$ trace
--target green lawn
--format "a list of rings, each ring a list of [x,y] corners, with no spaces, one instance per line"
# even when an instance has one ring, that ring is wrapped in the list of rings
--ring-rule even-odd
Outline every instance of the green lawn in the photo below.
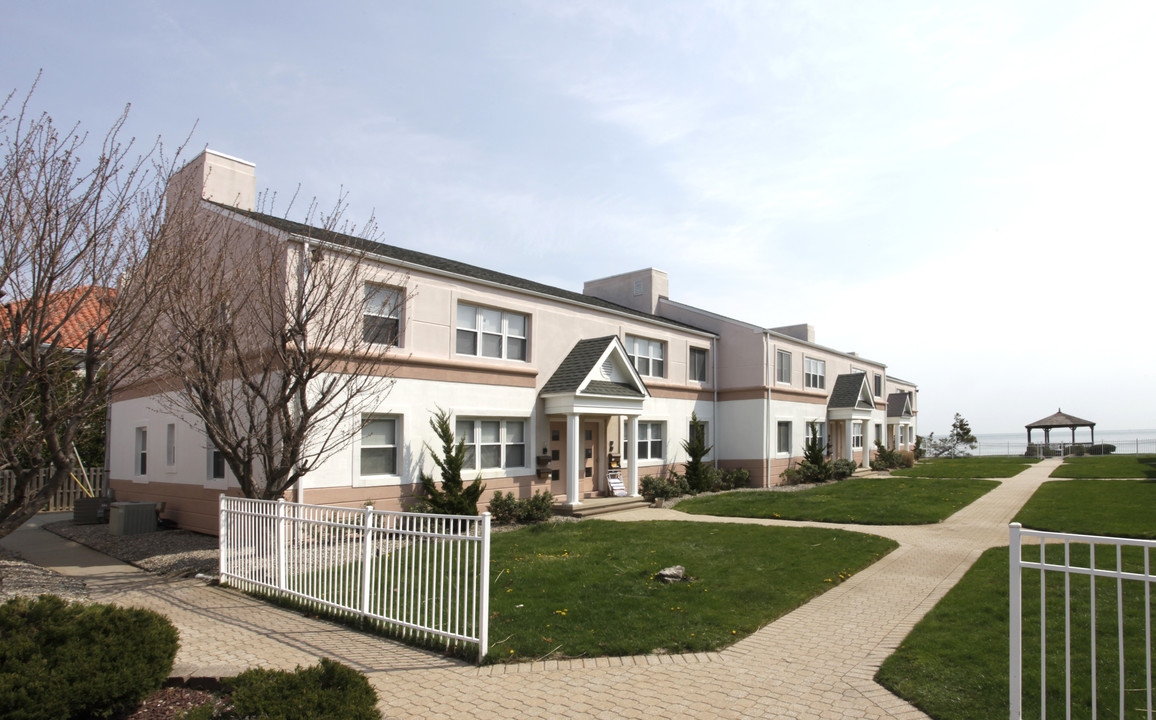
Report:
[[[1075,457],[1066,459],[1064,463],[1051,473],[1051,477],[1060,478],[1156,478],[1156,455],[1119,455],[1115,456]]]
[[[1008,548],[989,549],[947,596],[921,621],[879,671],[876,680],[938,720],[964,720],[1008,716]],[[1142,520],[1156,486],[1146,481],[1073,481],[1046,483],[1015,519],[1031,528],[1105,535],[1152,537],[1152,531]],[[1114,581],[1097,580],[1098,663],[1097,667],[1101,717],[1118,717],[1115,641],[1116,585]],[[1090,586],[1087,577],[1072,577],[1073,704],[1077,714],[1090,706],[1089,611]],[[1023,595],[1025,625],[1024,644],[1024,706],[1029,718],[1039,705],[1039,572],[1025,569]],[[1048,576],[1048,711],[1060,712],[1063,706],[1062,663],[1064,650],[1062,576]],[[1143,627],[1144,604],[1142,583],[1125,583],[1126,688],[1144,688]],[[1114,567],[1115,555],[1105,550],[1096,554],[1098,567]],[[1086,563],[1087,546],[1072,545],[1073,564]],[[1137,569],[1143,566],[1139,553],[1124,553],[1125,566]],[[1049,547],[1049,561],[1062,561],[1063,546]],[[1128,708],[1143,706],[1137,692],[1129,690]],[[1028,546],[1024,552],[1037,559],[1038,547]],[[1141,638],[1140,642],[1127,642],[1127,638]]]
[[[912,468],[895,469],[891,471],[893,476],[934,478],[1007,478],[1012,477],[1039,460],[1035,459],[1017,457],[982,456],[978,457],[924,459]]]
[[[940,522],[994,488],[998,483],[988,480],[897,478],[851,478],[846,480],[805,490],[782,492],[734,492],[687,499],[677,504],[676,509],[689,513],[715,516],[767,518],[884,525],[899,524],[923,524]]]
[[[1153,510],[1156,506],[1156,481],[1144,480],[1069,480],[1061,482],[1050,482],[1043,485],[1014,519],[1026,528],[1085,534],[1107,534],[1150,539],[1156,538],[1156,521],[1153,517]]]
[[[578,523],[541,525],[493,536],[492,548],[490,650],[487,661],[612,656],[665,652],[710,651],[725,647],[825,591],[891,551],[897,544],[881,537],[822,528],[788,528],[688,522],[624,523],[588,520]],[[695,581],[668,585],[653,579],[656,571],[681,564]]]

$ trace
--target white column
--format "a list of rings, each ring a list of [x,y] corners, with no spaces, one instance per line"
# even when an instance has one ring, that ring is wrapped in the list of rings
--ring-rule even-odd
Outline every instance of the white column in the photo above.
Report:
[[[623,456],[627,459],[628,465],[627,491],[629,496],[634,497],[639,496],[639,484],[637,454],[638,422],[638,416],[629,416],[629,440],[623,449]]]
[[[582,462],[582,455],[579,437],[579,415],[570,412],[566,417],[566,438],[567,446],[566,450],[567,480],[567,504],[572,505],[580,504],[579,490]]]
[[[845,452],[844,456],[846,459],[853,460],[853,430],[854,420],[847,420],[845,427]]]

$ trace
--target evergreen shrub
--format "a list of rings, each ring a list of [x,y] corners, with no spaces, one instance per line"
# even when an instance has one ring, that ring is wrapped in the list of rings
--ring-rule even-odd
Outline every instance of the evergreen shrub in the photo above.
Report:
[[[65,720],[76,717],[108,718],[132,706],[160,688],[171,672],[178,645],[178,632],[168,619],[153,611],[100,604],[68,603],[57,596],[43,595],[37,599],[15,598],[0,606],[0,717],[12,720]]]
[[[673,473],[670,477],[658,476],[644,476],[640,482],[640,494],[647,500],[652,502],[656,499],[665,500],[685,495],[690,493],[690,488],[685,478]]]
[[[850,477],[858,467],[854,461],[847,459],[839,459],[832,462],[832,478],[836,480],[841,480]]]
[[[261,718],[265,720],[310,720],[323,717],[329,720],[376,720],[381,717],[376,708],[377,695],[365,676],[349,667],[323,657],[319,664],[306,668],[298,667],[295,672],[261,669],[253,669],[223,681],[232,701],[235,714],[240,717]]]
[[[547,492],[542,490],[535,492],[531,498],[516,499],[513,492],[503,493],[499,491],[490,499],[489,508],[493,522],[500,525],[509,524],[525,524],[541,522],[550,519],[553,515],[553,496]]]
[[[1096,456],[1103,455],[1110,455],[1116,451],[1116,446],[1111,444],[1102,443],[1088,446],[1087,449],[1087,454]]]

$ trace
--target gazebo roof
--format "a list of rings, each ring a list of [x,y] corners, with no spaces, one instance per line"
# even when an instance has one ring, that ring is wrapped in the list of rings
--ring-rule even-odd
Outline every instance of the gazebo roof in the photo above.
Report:
[[[1083,426],[1094,427],[1094,422],[1082,419],[1062,412],[1059,408],[1056,413],[1047,417],[1032,423],[1025,426],[1027,429],[1038,428],[1046,428],[1069,427],[1073,428]]]

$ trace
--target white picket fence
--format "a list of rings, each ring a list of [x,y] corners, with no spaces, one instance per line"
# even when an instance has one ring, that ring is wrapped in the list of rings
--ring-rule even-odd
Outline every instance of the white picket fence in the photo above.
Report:
[[[1010,717],[1015,720],[1023,719],[1023,678],[1024,674],[1023,569],[1039,570],[1039,632],[1040,718],[1049,718],[1047,704],[1049,684],[1048,667],[1062,674],[1062,690],[1064,708],[1052,717],[1098,718],[1100,702],[1111,699],[1118,705],[1118,717],[1153,719],[1152,636],[1151,585],[1156,579],[1150,557],[1156,541],[1061,533],[1024,529],[1018,522],[1010,525],[1009,573],[1010,585]],[[1050,603],[1045,575],[1062,574],[1063,668],[1048,660],[1048,608],[1057,606],[1054,589]],[[1090,676],[1089,694],[1073,698],[1073,651],[1080,656],[1077,666],[1085,668]],[[1100,604],[1115,584],[1115,613],[1110,607],[1097,610],[1097,578],[1103,578],[1099,585]],[[1088,595],[1077,597],[1073,594],[1072,577],[1088,577]],[[1126,648],[1134,666],[1141,650],[1144,658],[1143,680],[1136,682],[1139,672],[1125,663]],[[1038,561],[1024,558],[1024,541],[1038,541]],[[1139,588],[1126,602],[1125,583],[1142,582],[1142,606]],[[1045,557],[1048,548],[1058,548],[1062,542],[1063,563]],[[1100,674],[1115,676],[1117,687],[1100,689]],[[1125,614],[1133,621],[1132,635],[1125,637]],[[1135,616],[1142,615],[1143,638],[1135,628]],[[1087,626],[1073,622],[1073,615],[1087,619]],[[1079,612],[1073,613],[1074,598],[1082,606]],[[1034,557],[1035,547],[1026,552]],[[1114,645],[1116,658],[1110,657]],[[1126,674],[1134,680],[1126,683]],[[1061,694],[1053,689],[1053,698]]]
[[[220,507],[220,582],[250,592],[260,592],[293,599],[308,607],[365,618],[404,637],[428,642],[444,640],[447,647],[463,643],[477,644],[479,663],[488,651],[490,514],[472,517],[376,511],[371,508],[355,509],[221,496]]]

